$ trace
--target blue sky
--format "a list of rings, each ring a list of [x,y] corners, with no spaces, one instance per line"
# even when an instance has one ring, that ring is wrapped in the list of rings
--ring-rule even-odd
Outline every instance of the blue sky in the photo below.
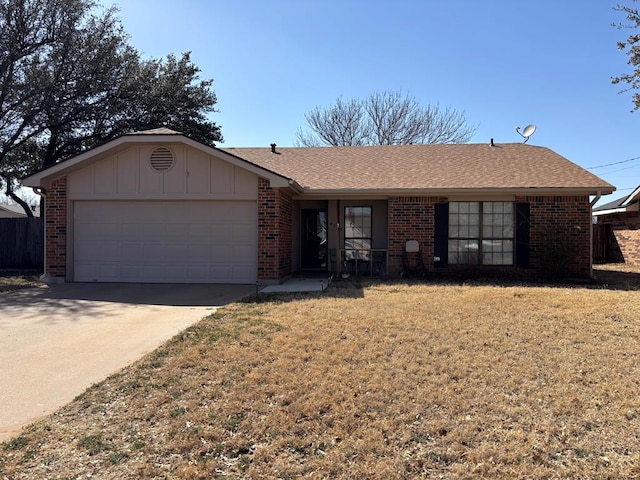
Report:
[[[607,0],[550,0],[524,1],[502,0],[365,0],[115,0],[102,0],[105,5],[116,4],[132,45],[150,58],[191,51],[193,61],[202,69],[201,78],[213,78],[220,112],[211,117],[221,127],[226,147],[266,146],[274,142],[281,146],[294,146],[296,130],[304,125],[304,114],[316,106],[329,106],[339,97],[365,97],[374,91],[403,90],[425,104],[438,104],[464,111],[469,123],[479,126],[471,143],[523,141],[514,128],[534,124],[538,127],[528,143],[548,147],[617,186],[618,191],[602,200],[607,201],[629,193],[640,184],[640,159],[604,168],[594,167],[640,157],[640,112],[632,113],[631,94],[618,94],[621,87],[611,84],[610,77],[628,71],[626,56],[615,45],[631,32],[610,26],[625,19],[613,9],[618,2]]]

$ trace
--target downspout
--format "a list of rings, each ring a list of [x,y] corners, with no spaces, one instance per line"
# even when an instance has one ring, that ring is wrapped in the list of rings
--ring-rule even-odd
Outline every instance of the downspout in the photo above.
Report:
[[[337,236],[336,249],[337,253],[336,258],[337,265],[336,266],[336,275],[341,277],[343,272],[342,268],[341,251],[341,246],[340,239],[341,241],[340,229],[341,225],[340,208],[340,202],[339,198],[336,202],[337,210],[336,235]]]
[[[593,208],[595,204],[599,201],[602,196],[601,191],[597,191],[597,193],[593,200],[589,203],[590,207],[590,224],[589,228],[590,236],[590,278],[592,279],[594,278],[593,273]]]
[[[43,229],[44,229],[43,234],[43,273],[39,279],[45,283],[48,283],[47,268],[47,264],[48,260],[47,255],[47,249],[46,220],[46,190],[40,187],[32,187],[33,192],[37,195],[41,197],[41,202],[44,202],[44,208],[41,208],[40,211],[44,222]]]

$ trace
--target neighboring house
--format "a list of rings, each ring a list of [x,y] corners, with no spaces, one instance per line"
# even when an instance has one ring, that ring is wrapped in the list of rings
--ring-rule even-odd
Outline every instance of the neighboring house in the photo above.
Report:
[[[372,263],[379,262],[390,276],[398,276],[421,263],[424,271],[452,272],[469,269],[527,276],[554,273],[583,278],[591,275],[591,197],[612,193],[614,187],[547,148],[518,144],[485,144],[299,148],[218,148],[207,146],[165,128],[126,135],[24,179],[24,185],[46,188],[46,255],[45,278],[51,281],[92,282],[124,282],[277,283],[302,270],[337,270],[358,268],[373,271]],[[405,251],[408,240],[419,251],[410,257]]]
[[[595,246],[594,259],[601,262],[626,263],[636,266],[640,266],[640,185],[631,194],[595,208],[592,213],[596,220],[594,227],[595,237],[599,239]]]
[[[23,208],[18,205],[14,205],[0,204],[0,218],[27,218]],[[37,217],[39,216],[39,209],[32,205],[32,211],[34,216]]]
[[[24,212],[23,208],[18,205],[14,205],[0,204],[0,218],[24,218],[28,216]]]

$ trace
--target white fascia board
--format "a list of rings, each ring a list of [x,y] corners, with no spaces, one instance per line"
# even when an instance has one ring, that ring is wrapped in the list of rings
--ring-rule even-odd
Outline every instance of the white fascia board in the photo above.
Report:
[[[592,214],[594,216],[599,216],[617,213],[624,213],[630,210],[623,208],[616,208],[614,209],[610,209],[597,211],[593,211]]]
[[[633,201],[639,196],[640,196],[640,186],[630,194],[621,205],[624,206],[628,205]]]

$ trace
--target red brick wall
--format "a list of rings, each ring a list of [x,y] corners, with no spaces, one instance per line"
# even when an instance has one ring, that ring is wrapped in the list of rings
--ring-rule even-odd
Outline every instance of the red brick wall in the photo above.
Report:
[[[293,241],[292,234],[292,199],[290,195],[279,189],[272,189],[269,185],[269,181],[259,177],[258,194],[258,280],[277,281],[284,279],[291,274]]]
[[[612,237],[608,246],[611,254],[607,261],[620,261],[635,266],[640,266],[640,212],[628,212],[608,215],[598,217],[598,222],[606,225],[610,225]],[[618,253],[619,257],[615,257],[614,253]]]
[[[516,202],[525,202],[530,204],[530,255],[531,269],[521,273],[532,276],[539,275],[553,277],[565,276],[586,278],[590,276],[591,254],[590,246],[591,212],[588,196],[524,196],[516,198]],[[447,202],[447,198],[431,197],[398,197],[389,199],[389,275],[398,276],[402,271],[402,251],[407,240],[417,240],[420,244],[423,263],[428,271],[433,271],[435,203]],[[457,271],[462,269],[457,267],[437,271]],[[488,267],[487,271],[499,271],[494,267]]]
[[[622,253],[625,263],[635,266],[640,266],[640,225],[636,225],[635,228],[614,228],[613,232]]]
[[[403,251],[407,240],[415,240],[419,242],[423,262],[427,269],[433,269],[435,203],[446,201],[446,198],[432,197],[395,197],[388,200],[388,227],[389,231],[388,254],[388,271],[391,276],[398,276],[402,273]],[[412,266],[417,264],[417,259],[415,255],[410,255],[406,261]]]
[[[588,196],[524,196],[516,199],[517,202],[530,203],[530,256],[531,266],[538,275],[549,277],[575,277],[586,278],[590,277],[591,259],[591,209]]]
[[[53,181],[50,188],[47,190],[45,200],[45,235],[46,239],[45,243],[46,247],[45,252],[45,275],[49,277],[57,277],[63,279],[66,277],[66,252],[67,230],[67,177],[63,177]]]

